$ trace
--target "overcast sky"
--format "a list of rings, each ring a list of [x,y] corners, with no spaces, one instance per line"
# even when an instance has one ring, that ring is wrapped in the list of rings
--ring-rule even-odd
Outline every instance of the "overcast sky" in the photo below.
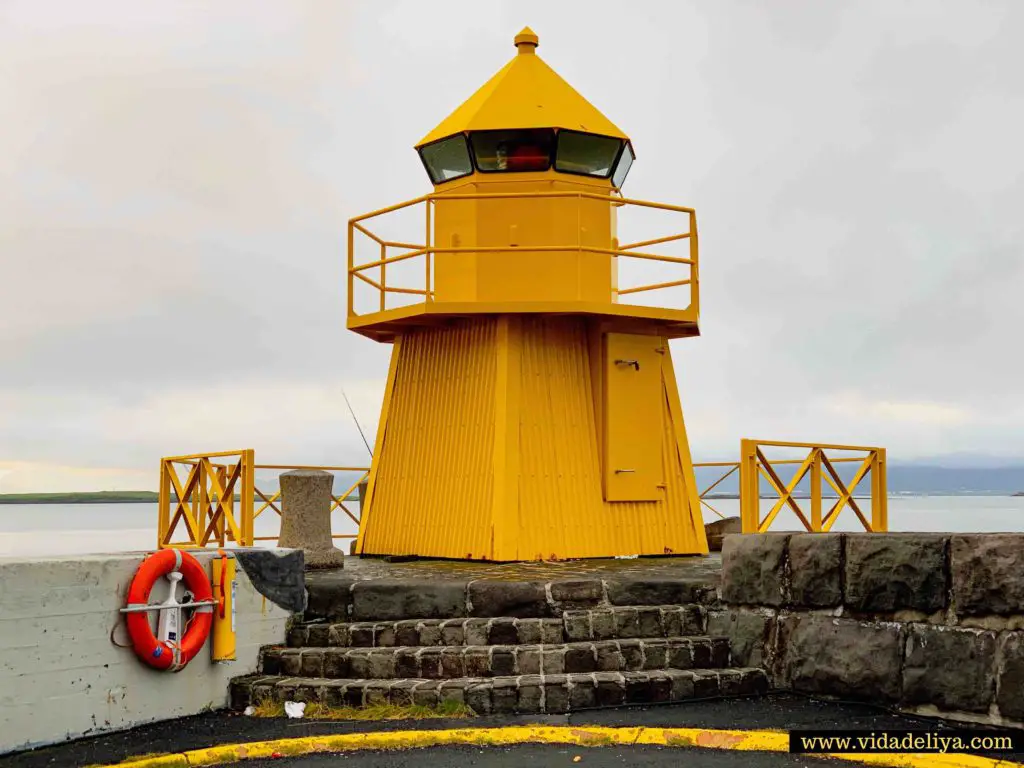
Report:
[[[1024,3],[974,1],[636,2],[253,2],[0,0],[0,492],[154,487],[159,456],[254,446],[260,462],[363,463],[367,456],[340,394],[344,386],[366,428],[375,430],[390,350],[344,330],[344,227],[348,217],[425,193],[430,186],[411,146],[515,54],[511,37],[527,23],[540,35],[540,55],[633,139],[639,157],[625,187],[627,195],[696,207],[701,236],[702,338],[673,342],[689,435],[697,458],[730,458],[742,436],[886,445],[892,461],[964,453],[1024,460],[1024,45]]]

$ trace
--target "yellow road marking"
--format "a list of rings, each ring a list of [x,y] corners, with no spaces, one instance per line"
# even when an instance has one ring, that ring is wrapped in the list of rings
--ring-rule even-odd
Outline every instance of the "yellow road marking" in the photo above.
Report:
[[[252,759],[364,750],[395,750],[454,745],[503,746],[531,743],[576,745],[583,747],[642,744],[647,745],[771,752],[788,752],[789,734],[777,731],[753,731],[682,728],[567,726],[510,726],[501,728],[489,728],[349,733],[224,745],[155,757],[130,760],[117,764],[117,768],[193,768],[197,766],[216,766]],[[828,754],[831,758],[894,768],[1024,768],[1024,764],[970,755],[914,754]]]

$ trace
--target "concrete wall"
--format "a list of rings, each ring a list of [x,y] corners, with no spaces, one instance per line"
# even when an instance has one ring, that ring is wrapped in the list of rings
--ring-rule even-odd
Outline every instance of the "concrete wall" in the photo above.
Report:
[[[129,648],[119,648],[112,642],[129,643],[119,609],[125,605],[128,586],[144,555],[137,553],[26,560],[0,559],[0,753],[195,713],[228,705],[228,681],[235,676],[255,672],[260,646],[284,642],[289,613],[258,593],[242,569],[238,568],[237,662],[212,664],[208,652],[202,652],[181,673],[157,672],[144,665]],[[198,559],[207,564],[214,554],[201,553]],[[154,594],[163,597],[159,584]]]
[[[709,615],[708,634],[728,634],[733,640],[733,663],[765,666],[775,687],[819,695],[873,701],[913,712],[962,720],[1024,727],[1024,534],[763,534],[725,536],[721,593],[725,608]]]

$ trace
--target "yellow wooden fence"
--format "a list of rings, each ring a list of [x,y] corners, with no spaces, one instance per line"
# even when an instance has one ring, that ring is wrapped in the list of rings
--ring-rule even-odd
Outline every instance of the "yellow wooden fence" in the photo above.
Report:
[[[360,478],[342,494],[332,497],[331,512],[340,509],[358,526],[360,511],[354,510],[352,502],[359,497],[355,495],[368,476],[369,469],[364,467],[255,464],[254,449],[161,458],[158,512],[158,547],[200,548],[210,546],[226,546],[229,541],[241,546],[251,546],[258,541],[276,541],[278,536],[255,536],[255,521],[269,509],[281,516],[280,491],[261,490],[255,483],[256,470],[315,470],[357,472]],[[355,534],[333,534],[334,539],[354,538]]]
[[[744,438],[741,442],[741,459],[735,462],[707,462],[694,464],[695,468],[715,468],[723,471],[711,484],[699,491],[700,503],[720,518],[726,517],[708,501],[712,492],[738,471],[741,526],[744,533],[766,532],[784,508],[790,509],[808,532],[827,532],[831,530],[843,509],[849,506],[867,532],[883,532],[888,531],[886,472],[886,452],[884,448],[861,446],[752,440]],[[869,514],[862,510],[854,494],[864,480],[869,480],[871,505]],[[804,459],[778,458],[769,459],[765,452],[769,449],[779,449],[808,451]],[[761,516],[762,478],[769,485],[773,503],[765,515]],[[836,464],[858,464],[850,481],[845,484],[836,468]],[[796,498],[795,491],[808,475],[810,488],[806,498]],[[823,495],[825,483],[835,492],[834,501],[826,512],[823,506],[825,499],[833,500]],[[783,480],[779,467],[796,465],[796,469],[788,481]]]

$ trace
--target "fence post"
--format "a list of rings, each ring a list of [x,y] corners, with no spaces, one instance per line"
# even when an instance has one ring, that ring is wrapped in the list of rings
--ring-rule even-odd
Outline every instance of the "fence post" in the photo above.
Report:
[[[758,533],[759,521],[759,482],[757,460],[757,445],[755,441],[742,438],[740,456],[740,499],[741,527],[743,533]]]
[[[164,549],[164,542],[167,537],[170,523],[170,479],[168,473],[174,470],[167,461],[161,458],[159,475],[158,520],[158,536],[157,549]]]
[[[822,531],[822,450],[815,447],[812,451],[814,455],[811,467],[811,531],[817,533]]]
[[[241,467],[240,477],[241,485],[240,501],[241,509],[241,526],[242,541],[237,543],[241,546],[248,547],[253,546],[254,538],[254,449],[245,449],[240,457]]]
[[[872,477],[872,532],[887,532],[888,527],[887,512],[887,502],[886,451],[883,447],[874,451],[871,473]]]

